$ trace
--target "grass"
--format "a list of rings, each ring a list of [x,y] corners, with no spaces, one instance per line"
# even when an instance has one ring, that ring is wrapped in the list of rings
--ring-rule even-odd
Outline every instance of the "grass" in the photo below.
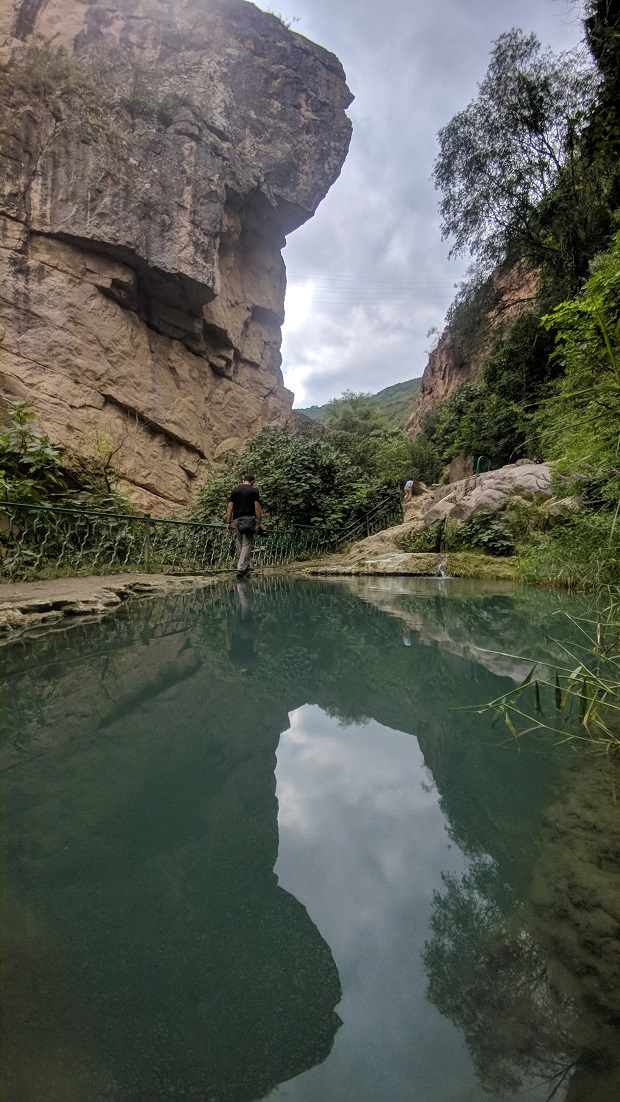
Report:
[[[540,669],[539,663],[534,662],[531,671],[518,686],[485,705],[480,711],[492,711],[498,719],[502,718],[515,740],[533,731],[543,731],[555,736],[557,742],[584,742],[591,748],[617,754],[620,750],[620,608],[617,597],[612,596],[605,607],[599,607],[592,617],[574,616],[568,612],[563,613],[570,630],[570,639],[564,638],[562,628],[556,641],[564,657],[561,664],[554,665],[547,676],[535,676]]]
[[[470,552],[455,552],[447,555],[444,567],[445,573],[452,577],[484,579],[511,580],[517,579],[517,563],[514,557],[506,558],[491,556],[472,551]]]

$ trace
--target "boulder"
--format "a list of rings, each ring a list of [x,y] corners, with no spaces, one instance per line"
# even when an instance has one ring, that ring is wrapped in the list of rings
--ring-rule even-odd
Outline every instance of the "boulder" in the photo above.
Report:
[[[461,522],[466,521],[476,512],[495,513],[502,510],[510,500],[517,497],[527,500],[551,498],[551,470],[548,464],[536,463],[532,461],[521,461],[492,471],[473,476],[447,486],[438,488],[435,495],[435,501],[423,516],[425,526],[431,526],[449,517]]]

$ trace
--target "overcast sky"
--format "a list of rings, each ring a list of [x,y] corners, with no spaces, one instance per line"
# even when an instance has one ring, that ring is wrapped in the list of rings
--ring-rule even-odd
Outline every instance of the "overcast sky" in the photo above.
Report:
[[[296,18],[293,29],[338,54],[356,99],[348,111],[353,122],[353,141],[341,175],[312,219],[290,236],[284,254],[288,273],[287,316],[283,332],[283,368],[286,385],[295,392],[295,407],[324,403],[347,389],[372,392],[422,374],[433,338],[426,335],[433,326],[442,329],[447,309],[468,266],[464,260],[448,260],[449,243],[441,241],[437,196],[430,179],[437,150],[436,131],[473,99],[486,72],[492,41],[512,26],[536,32],[542,43],[559,51],[577,46],[583,36],[578,4],[570,0],[272,0],[257,6],[274,10],[288,20]]]

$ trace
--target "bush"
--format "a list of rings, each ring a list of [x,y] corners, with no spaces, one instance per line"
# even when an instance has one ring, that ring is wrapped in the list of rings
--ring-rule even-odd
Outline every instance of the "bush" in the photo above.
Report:
[[[52,444],[48,436],[37,431],[34,426],[36,415],[27,402],[13,402],[9,409],[8,423],[0,438],[0,492],[5,499],[26,503],[37,503],[46,500],[65,486],[60,453]]]
[[[494,556],[508,556],[514,554],[515,549],[514,540],[508,524],[505,518],[496,514],[481,512],[474,514],[468,521],[461,523],[446,519],[441,550],[454,551],[477,549]]]
[[[401,549],[408,553],[431,553],[440,551],[443,525],[439,524],[431,527],[425,527],[408,533],[399,541]]]
[[[87,440],[79,438],[86,453],[79,455],[64,454],[52,444],[49,437],[36,429],[36,415],[27,402],[21,401],[10,404],[7,423],[0,437],[0,495],[7,500],[23,504],[65,503],[68,497],[72,506],[103,508],[124,512],[136,511],[130,501],[121,491],[122,475],[116,466],[115,461],[124,441],[117,445],[110,436],[97,430]]]
[[[612,525],[613,517],[610,513],[589,513],[585,511],[565,518],[547,533],[534,533],[530,547],[522,549],[519,565],[520,576],[526,581],[563,587],[584,589],[595,592],[607,587],[617,587],[620,583],[620,528]]]
[[[230,454],[225,461],[224,469],[213,474],[199,492],[194,515],[204,521],[222,521],[230,491],[248,470],[256,476],[265,514],[278,524],[324,525],[335,531],[356,523],[386,502],[396,505],[400,497],[399,482],[374,476],[353,460],[342,445],[342,432],[334,436],[293,434],[287,430],[265,428],[254,437],[240,455]]]

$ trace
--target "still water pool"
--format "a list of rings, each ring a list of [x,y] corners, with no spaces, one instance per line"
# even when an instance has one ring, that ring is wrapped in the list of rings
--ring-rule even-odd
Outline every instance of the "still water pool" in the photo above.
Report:
[[[128,605],[106,623],[78,625],[6,646],[3,653],[3,1102],[272,1102],[499,1102],[504,1099],[615,1102],[620,1098],[620,972],[617,769],[608,759],[534,737],[518,745],[474,708],[521,681],[532,665],[510,654],[550,662],[557,653],[558,611],[569,601],[544,592],[448,580],[391,578],[330,582],[261,578],[186,595]]]

